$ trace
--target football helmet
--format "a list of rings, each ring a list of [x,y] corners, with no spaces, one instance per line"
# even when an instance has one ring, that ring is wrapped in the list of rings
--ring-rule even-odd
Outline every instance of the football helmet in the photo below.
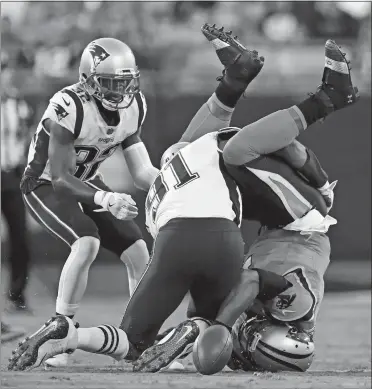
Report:
[[[160,165],[161,168],[168,162],[183,148],[189,144],[189,142],[179,142],[175,144],[174,144],[167,149],[163,154],[161,158]]]
[[[79,72],[79,81],[88,94],[100,100],[104,108],[111,110],[116,110],[126,108],[132,104],[135,94],[139,92],[140,88],[140,75],[133,52],[125,43],[113,38],[100,38],[89,43],[83,52],[80,63]]]
[[[282,323],[275,323],[264,317],[256,317],[246,320],[242,320],[237,327],[233,328],[234,346],[234,352],[228,366],[234,370],[241,369],[251,371],[268,371],[272,372],[283,371],[290,371],[305,372],[310,366],[314,357],[315,346],[308,335],[289,325]]]

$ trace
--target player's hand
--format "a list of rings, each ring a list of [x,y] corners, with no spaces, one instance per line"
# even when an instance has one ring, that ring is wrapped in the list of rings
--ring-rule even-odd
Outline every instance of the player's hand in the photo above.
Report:
[[[135,202],[130,195],[122,193],[108,192],[100,191],[96,191],[94,198],[94,203],[102,207],[101,209],[95,210],[95,212],[102,212],[107,211],[111,213],[114,217],[120,220],[130,220],[134,218],[138,215],[138,209]]]
[[[327,206],[327,211],[329,212],[333,205],[334,199],[334,189],[338,181],[337,180],[331,183],[327,182],[323,187],[318,189],[325,201]]]

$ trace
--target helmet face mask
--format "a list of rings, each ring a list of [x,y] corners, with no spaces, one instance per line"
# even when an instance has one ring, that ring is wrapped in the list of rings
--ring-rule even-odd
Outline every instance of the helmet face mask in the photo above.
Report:
[[[134,56],[130,48],[122,42],[112,38],[101,38],[89,44],[83,52],[79,71],[81,84],[89,95],[93,96],[101,102],[104,108],[111,110],[116,110],[128,108],[132,104],[135,94],[139,93],[140,89],[140,73],[136,65]]]

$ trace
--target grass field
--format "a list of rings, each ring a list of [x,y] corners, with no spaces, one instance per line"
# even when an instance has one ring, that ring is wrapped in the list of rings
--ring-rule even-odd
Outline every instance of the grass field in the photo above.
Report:
[[[186,369],[183,373],[167,372],[155,374],[136,374],[131,372],[129,365],[115,363],[110,358],[78,351],[73,355],[71,367],[51,370],[36,369],[30,372],[10,372],[6,370],[7,360],[16,344],[16,341],[2,346],[1,355],[1,387],[25,389],[49,388],[64,389],[76,388],[99,389],[129,389],[150,388],[154,389],[209,388],[223,388],[298,389],[313,388],[317,389],[356,388],[371,388],[371,291],[359,291],[357,292],[333,293],[326,294],[319,317],[316,335],[316,357],[310,370],[306,373],[284,373],[280,374],[264,373],[236,373],[225,371],[212,377],[200,376],[189,361],[186,365]],[[114,325],[119,323],[126,301],[116,293],[99,294],[91,292],[99,280],[91,278],[87,293],[76,319],[84,326],[91,326],[105,323]],[[34,316],[14,315],[7,318],[10,323],[24,326],[29,331],[35,331],[54,312],[54,298],[35,280],[31,286],[31,303],[35,310]],[[165,325],[176,323],[184,318],[185,303],[182,303]]]

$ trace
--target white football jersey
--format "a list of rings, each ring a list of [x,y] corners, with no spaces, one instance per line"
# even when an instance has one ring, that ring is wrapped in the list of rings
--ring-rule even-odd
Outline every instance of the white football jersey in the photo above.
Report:
[[[116,126],[110,126],[103,119],[93,98],[88,96],[80,84],[73,84],[56,93],[52,98],[38,126],[30,146],[28,156],[28,162],[25,172],[25,176],[47,180],[51,180],[48,156],[49,134],[44,125],[45,119],[50,119],[72,132],[75,137],[75,147],[77,158],[74,176],[84,181],[88,180],[94,176],[100,164],[114,153],[118,146],[127,138],[137,132],[143,123],[147,109],[145,99],[142,93],[136,94],[133,102],[128,108],[118,110],[121,119]]]
[[[151,235],[155,238],[160,228],[170,220],[176,218],[224,218],[234,221],[239,225],[241,220],[241,197],[237,186],[230,176],[225,171],[221,152],[218,147],[218,131],[206,135],[193,142],[182,149],[168,162],[163,166],[150,189],[146,201],[146,224]]]

